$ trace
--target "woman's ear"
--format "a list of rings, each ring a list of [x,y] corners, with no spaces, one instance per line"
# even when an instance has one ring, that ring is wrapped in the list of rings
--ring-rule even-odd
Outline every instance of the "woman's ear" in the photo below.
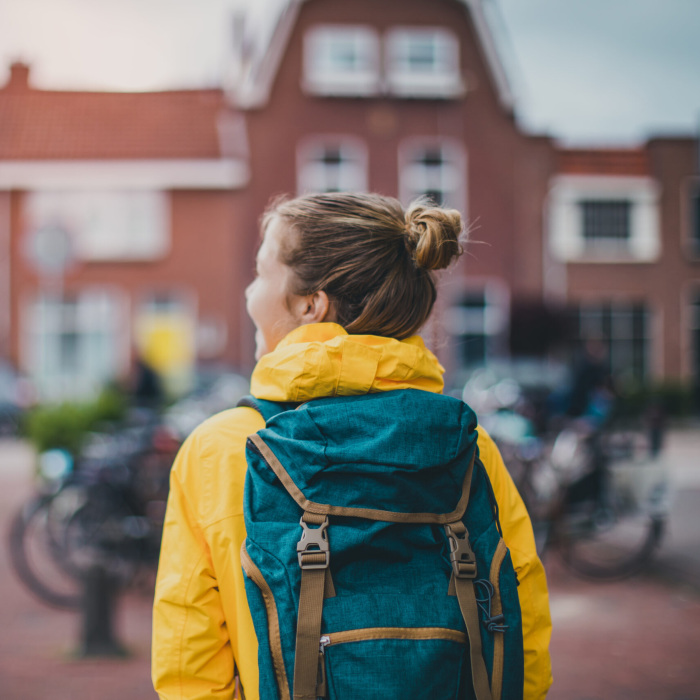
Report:
[[[318,291],[313,294],[299,298],[299,307],[300,312],[298,318],[301,325],[324,322],[334,320],[334,313],[328,295],[323,291]]]

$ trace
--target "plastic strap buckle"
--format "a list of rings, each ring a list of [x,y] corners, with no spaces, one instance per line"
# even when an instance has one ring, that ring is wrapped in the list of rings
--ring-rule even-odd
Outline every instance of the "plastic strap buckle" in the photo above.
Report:
[[[318,528],[309,528],[302,515],[300,522],[303,530],[302,536],[297,545],[298,559],[301,569],[323,569],[328,568],[330,556],[328,536],[326,530],[329,523],[327,515]]]
[[[477,573],[475,556],[469,542],[468,533],[465,526],[462,523],[445,525],[445,530],[448,540],[450,548],[450,559],[455,577],[460,578],[467,578],[471,579],[475,578]],[[459,535],[463,530],[464,536],[460,537]]]

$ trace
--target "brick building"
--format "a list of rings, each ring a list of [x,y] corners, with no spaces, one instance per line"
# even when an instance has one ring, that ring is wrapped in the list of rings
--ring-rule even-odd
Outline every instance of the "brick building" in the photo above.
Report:
[[[514,351],[542,352],[541,331],[528,331],[527,319],[565,308],[575,317],[578,336],[605,341],[615,373],[646,380],[688,378],[700,371],[700,217],[697,139],[657,138],[635,149],[577,150],[561,148],[548,137],[525,134],[515,121],[513,98],[480,0],[289,0],[266,44],[250,43],[240,22],[235,56],[226,89],[133,95],[32,91],[20,65],[0,95],[0,189],[4,190],[0,240],[12,248],[10,280],[0,292],[0,319],[10,331],[8,353],[34,376],[92,341],[90,322],[47,331],[40,323],[53,298],[50,279],[38,279],[24,252],[38,237],[32,232],[61,222],[104,218],[105,222],[73,235],[80,260],[67,273],[64,316],[80,316],[81,295],[112,293],[112,301],[85,302],[86,318],[113,319],[101,342],[121,349],[109,372],[125,371],[131,347],[158,337],[186,339],[181,364],[194,357],[250,368],[254,334],[243,313],[242,291],[251,277],[259,214],[273,194],[339,190],[373,190],[408,200],[423,193],[462,210],[472,226],[470,254],[441,279],[441,301],[428,335],[447,340],[438,350],[451,372]],[[50,359],[35,356],[53,343]]]

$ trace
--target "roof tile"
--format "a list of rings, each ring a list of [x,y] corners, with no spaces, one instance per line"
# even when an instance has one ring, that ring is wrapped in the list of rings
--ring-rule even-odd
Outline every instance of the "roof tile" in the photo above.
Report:
[[[41,159],[102,159],[217,158],[221,156],[217,124],[222,112],[227,109],[222,91],[217,89],[142,93],[70,92],[33,90],[28,88],[21,90],[0,89],[0,159],[8,160]]]
[[[576,174],[636,176],[648,176],[651,171],[648,153],[645,149],[636,148],[632,149],[559,149],[559,162],[558,171],[563,174]]]

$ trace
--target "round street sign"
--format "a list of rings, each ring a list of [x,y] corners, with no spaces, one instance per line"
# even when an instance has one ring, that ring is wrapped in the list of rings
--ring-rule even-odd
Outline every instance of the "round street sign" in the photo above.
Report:
[[[27,245],[27,252],[29,260],[39,273],[47,275],[62,275],[74,262],[73,246],[69,233],[61,225],[52,224],[35,229],[29,234]]]

